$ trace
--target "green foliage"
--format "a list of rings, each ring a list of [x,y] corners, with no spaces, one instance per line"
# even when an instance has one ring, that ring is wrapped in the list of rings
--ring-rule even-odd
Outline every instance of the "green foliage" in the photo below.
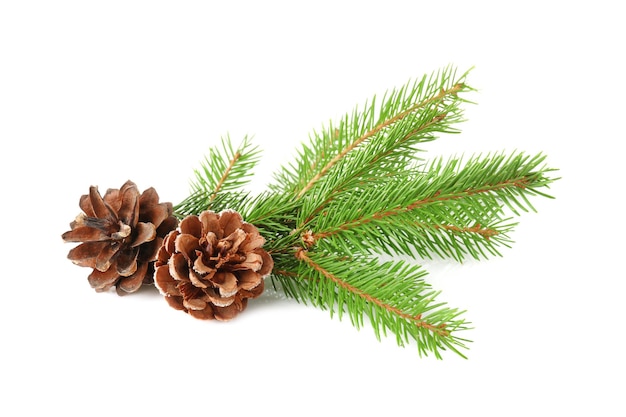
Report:
[[[509,235],[515,225],[511,218],[533,209],[530,197],[551,197],[543,191],[555,180],[543,154],[531,156],[520,152],[479,155],[464,161],[462,157],[440,158],[427,162],[420,158],[422,145],[437,138],[438,134],[458,132],[457,124],[463,120],[462,104],[468,102],[463,95],[474,90],[465,83],[468,72],[458,75],[455,68],[449,67],[387,93],[380,100],[374,99],[312,135],[300,148],[294,161],[280,168],[266,191],[253,195],[243,190],[260,155],[247,138],[235,149],[226,137],[220,148],[210,151],[192,185],[191,195],[176,207],[177,215],[197,214],[206,209],[218,211],[228,208],[239,211],[247,221],[256,225],[266,240],[265,248],[271,253],[275,264],[271,278],[277,288],[298,301],[325,309],[341,318],[346,315],[358,329],[368,321],[378,338],[393,333],[399,345],[415,344],[421,356],[431,353],[439,358],[445,349],[462,355],[467,342],[458,333],[469,328],[459,312],[436,300],[439,295],[424,280],[426,273],[420,266],[404,261],[380,262],[378,254],[419,258],[446,257],[461,261],[467,257],[482,258],[499,254],[498,248],[512,244]]]

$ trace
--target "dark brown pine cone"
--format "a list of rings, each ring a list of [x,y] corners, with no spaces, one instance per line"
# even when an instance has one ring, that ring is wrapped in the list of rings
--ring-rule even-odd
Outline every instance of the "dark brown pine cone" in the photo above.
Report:
[[[181,221],[178,230],[170,232],[166,237],[155,264],[155,284],[170,305],[175,309],[182,310],[199,319],[215,319],[226,321],[233,318],[246,307],[249,298],[258,297],[264,290],[264,277],[270,273],[273,267],[273,259],[262,247],[265,241],[254,225],[244,222],[240,214],[228,210],[220,213],[206,211],[197,216],[189,216]]]
[[[140,194],[134,182],[128,181],[119,189],[108,189],[103,198],[96,187],[91,185],[89,194],[81,196],[79,204],[83,212],[70,224],[71,230],[61,235],[65,242],[83,242],[68,252],[68,258],[80,266],[94,268],[88,278],[89,284],[99,292],[104,292],[115,286],[119,296],[137,291],[143,283],[152,283],[154,268],[154,262],[165,235],[177,227],[177,220],[173,215],[172,203],[159,203],[159,196],[153,187]]]

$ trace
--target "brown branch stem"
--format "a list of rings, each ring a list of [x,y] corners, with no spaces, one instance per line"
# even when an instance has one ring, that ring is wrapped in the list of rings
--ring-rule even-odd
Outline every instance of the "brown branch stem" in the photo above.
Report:
[[[442,229],[450,231],[457,233],[474,233],[478,234],[482,236],[488,240],[492,237],[498,235],[498,231],[494,229],[488,228],[483,228],[478,222],[474,226],[470,227],[461,227],[450,225],[434,225],[434,229]]]
[[[298,274],[294,272],[281,269],[280,270],[276,270],[272,271],[272,274],[286,276],[293,278],[299,277],[299,275]]]
[[[211,203],[216,197],[233,168],[236,163],[241,156],[241,154],[238,150],[230,161],[228,167],[227,167],[211,195],[210,199]]]

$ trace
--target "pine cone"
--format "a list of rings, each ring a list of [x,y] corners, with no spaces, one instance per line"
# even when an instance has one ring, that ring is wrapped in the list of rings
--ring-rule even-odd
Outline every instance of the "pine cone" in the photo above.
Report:
[[[159,203],[159,197],[153,187],[140,194],[134,182],[128,181],[119,189],[108,189],[103,198],[96,187],[91,185],[89,194],[81,196],[79,205],[83,212],[70,224],[71,230],[61,235],[65,242],[84,242],[69,251],[68,258],[80,266],[94,268],[88,279],[91,286],[98,292],[104,292],[115,286],[119,296],[137,291],[143,283],[152,283],[155,261],[164,236],[177,226],[177,220],[173,215],[172,203]]]
[[[240,214],[228,210],[220,213],[206,211],[197,216],[191,215],[182,220],[178,230],[170,232],[166,237],[158,255],[155,265],[155,284],[170,305],[177,310],[182,310],[199,319],[217,319],[223,321],[229,320],[245,309],[249,298],[258,297],[264,290],[264,276],[270,273],[273,267],[273,259],[262,247],[265,241],[254,225],[244,222]]]

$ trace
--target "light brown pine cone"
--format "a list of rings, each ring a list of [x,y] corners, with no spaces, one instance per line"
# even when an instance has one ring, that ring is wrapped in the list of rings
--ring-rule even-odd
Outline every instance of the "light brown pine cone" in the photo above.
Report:
[[[152,283],[154,268],[154,262],[165,235],[176,228],[178,222],[174,216],[171,203],[159,203],[159,196],[153,187],[140,194],[134,182],[128,181],[119,189],[108,189],[103,198],[95,186],[90,187],[89,194],[81,196],[79,205],[83,212],[70,224],[71,230],[61,235],[65,242],[83,242],[68,252],[68,258],[80,266],[94,268],[88,279],[91,286],[98,292],[104,292],[115,286],[118,294],[122,295],[137,291],[143,283]]]
[[[273,267],[273,259],[262,247],[265,241],[254,225],[244,222],[239,213],[228,210],[220,213],[206,211],[197,216],[191,215],[181,221],[178,230],[172,231],[167,235],[159,252],[155,267],[155,284],[170,305],[175,309],[182,310],[199,319],[215,319],[226,321],[233,318],[246,307],[248,299],[257,297],[264,291],[264,277],[270,273]]]

